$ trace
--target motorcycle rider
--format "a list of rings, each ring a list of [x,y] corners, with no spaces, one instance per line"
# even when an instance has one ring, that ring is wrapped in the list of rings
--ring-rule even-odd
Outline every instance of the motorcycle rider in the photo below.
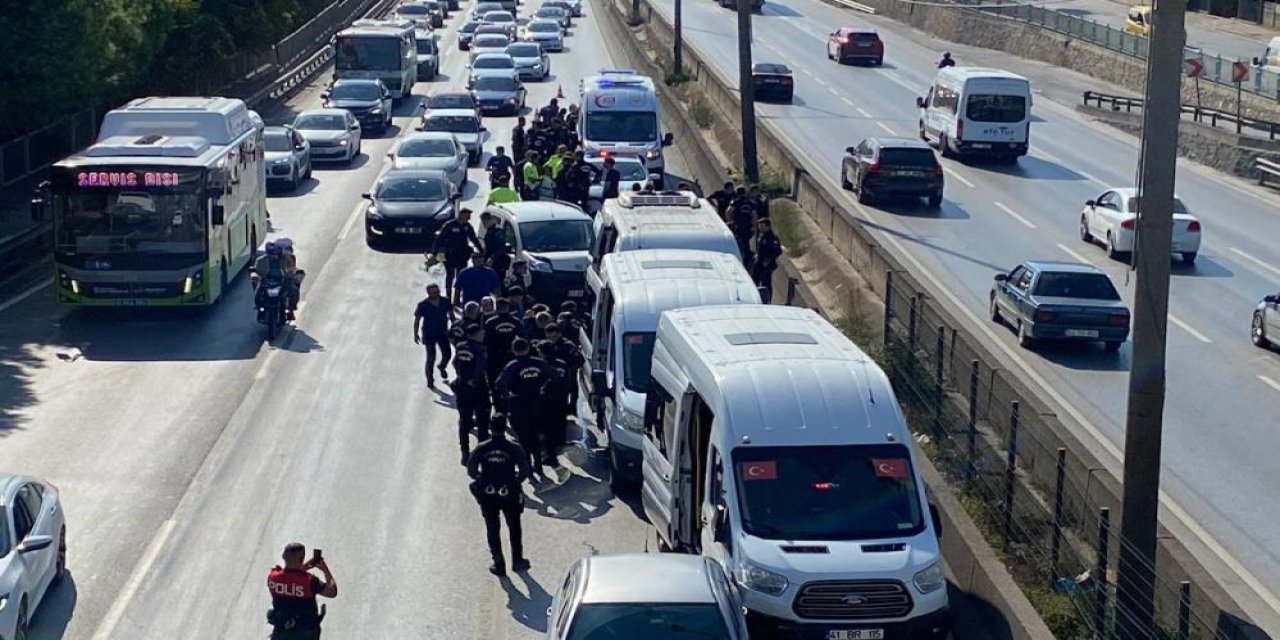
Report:
[[[438,232],[432,251],[436,255],[442,254],[446,272],[445,279],[446,296],[456,304],[455,280],[460,271],[466,267],[473,248],[476,252],[484,250],[470,222],[471,209],[461,207],[453,219],[444,223]]]
[[[541,440],[543,411],[538,404],[545,396],[548,384],[554,380],[557,372],[548,362],[531,354],[531,344],[523,338],[516,338],[511,347],[514,357],[503,369],[497,380],[494,388],[495,404],[510,420],[519,442],[526,453],[535,475],[542,475],[541,468],[542,445]]]
[[[956,65],[956,63],[949,52],[943,52],[942,57],[937,64],[937,68],[941,69],[948,67],[952,67]]]
[[[255,306],[260,309],[265,306],[266,287],[267,283],[279,283],[285,295],[286,305],[286,320],[294,321],[298,295],[296,260],[290,254],[286,254],[283,247],[275,241],[265,243],[263,255],[258,257],[251,269],[252,278],[255,291]]]
[[[490,387],[487,376],[488,369],[484,330],[478,322],[465,323],[467,338],[458,345],[454,359],[455,378],[450,384],[458,411],[458,439],[462,464],[467,465],[470,450],[470,435],[474,430],[480,443],[490,438]]]
[[[486,530],[486,541],[493,560],[489,572],[498,577],[506,576],[505,560],[502,552],[500,534],[500,516],[506,520],[513,561],[512,568],[518,572],[527,571],[531,565],[523,554],[521,516],[524,501],[523,482],[532,476],[527,455],[520,446],[506,439],[507,424],[504,415],[495,415],[492,422],[492,437],[481,443],[467,461],[467,472],[472,481],[469,488],[480,507]]]
[[[513,343],[521,335],[523,327],[519,318],[511,313],[510,306],[506,298],[497,298],[495,313],[485,323],[484,341],[487,351],[487,376],[492,388],[504,368],[512,358]]]
[[[496,184],[505,177],[509,180],[514,166],[513,158],[506,156],[504,146],[497,146],[494,155],[490,157],[486,164],[486,167],[490,177],[491,186]]]

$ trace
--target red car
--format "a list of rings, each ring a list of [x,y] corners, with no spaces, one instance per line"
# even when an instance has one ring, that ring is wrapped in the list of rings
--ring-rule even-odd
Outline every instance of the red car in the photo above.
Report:
[[[849,61],[864,61],[876,65],[881,65],[883,61],[884,51],[883,43],[874,29],[858,27],[843,27],[830,34],[827,41],[827,57],[843,64]]]

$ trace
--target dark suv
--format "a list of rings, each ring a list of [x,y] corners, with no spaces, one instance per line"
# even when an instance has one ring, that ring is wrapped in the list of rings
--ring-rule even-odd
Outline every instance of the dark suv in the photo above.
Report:
[[[841,170],[841,187],[857,192],[859,202],[868,203],[878,197],[900,195],[927,198],[930,208],[939,208],[943,200],[944,178],[943,170],[932,149],[924,141],[902,138],[868,138],[855,147],[847,147]]]

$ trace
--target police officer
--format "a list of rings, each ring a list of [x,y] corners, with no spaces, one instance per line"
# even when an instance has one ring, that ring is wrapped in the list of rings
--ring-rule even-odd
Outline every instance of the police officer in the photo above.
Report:
[[[565,120],[566,127],[571,131],[576,132],[580,118],[580,107],[576,104],[572,104],[568,107],[568,111]]]
[[[502,294],[504,297],[510,294],[511,290],[515,288],[523,288],[525,284],[525,277],[528,273],[528,265],[526,261],[522,260],[515,260],[512,265],[510,274],[504,280],[502,288]]]
[[[521,198],[526,201],[537,200],[539,196],[539,189],[542,179],[542,174],[539,163],[537,151],[528,151],[525,156],[525,160],[517,168],[517,174],[521,176]]]
[[[468,476],[472,478],[470,489],[480,507],[486,530],[486,538],[492,560],[489,570],[494,576],[506,576],[506,565],[501,546],[500,516],[506,520],[513,561],[512,568],[518,572],[527,571],[531,565],[523,555],[521,516],[523,508],[523,482],[532,475],[527,455],[519,445],[506,439],[506,418],[497,414],[492,421],[492,437],[480,444],[467,461]]]
[[[510,306],[505,298],[499,298],[496,302],[494,314],[484,324],[484,341],[487,351],[487,367],[486,372],[491,388],[512,357],[513,342],[522,335],[522,325],[519,319],[511,313]]]
[[[749,266],[751,262],[750,242],[755,231],[755,222],[759,207],[757,198],[747,192],[745,188],[739,187],[729,208],[729,225],[738,245],[745,266]]]
[[[467,464],[470,450],[469,434],[474,430],[479,441],[488,440],[490,432],[490,387],[487,376],[487,354],[484,329],[478,322],[467,323],[467,337],[457,348],[454,358],[455,378],[451,385],[459,415],[458,436],[462,464]]]
[[[729,222],[727,215],[729,208],[735,194],[734,186],[732,182],[726,182],[721,189],[718,189],[708,196],[708,200],[714,205],[721,218]]]
[[[555,120],[559,114],[558,100],[553,97],[548,105],[539,110],[538,115],[539,119],[544,123],[549,123]]]
[[[498,224],[499,219],[487,211],[481,214],[481,223],[484,230],[483,240],[484,248],[484,256],[487,263],[497,274],[501,280],[505,280],[511,263],[511,249],[506,239],[505,230]]]
[[[559,371],[555,381],[548,386],[545,423],[546,453],[546,464],[558,466],[558,454],[566,441],[568,418],[576,408],[570,403],[572,387],[576,386],[578,372],[582,366],[584,360],[580,351],[575,345],[562,335],[558,324],[551,322],[544,327],[545,340],[540,344],[540,354]]]
[[[449,327],[449,338],[455,348],[467,339],[472,327],[483,327],[483,321],[480,304],[474,301],[464,304],[461,317]]]
[[[568,174],[567,180],[569,189],[569,199],[585,211],[587,207],[587,201],[589,196],[590,186],[600,180],[601,176],[600,169],[593,164],[586,161],[585,155],[581,150],[574,153],[572,164],[565,170]]]
[[[550,156],[556,145],[556,141],[552,134],[551,130],[545,125],[540,124],[531,129],[528,138],[528,149],[535,154],[535,160],[540,163],[545,162]],[[525,186],[537,186],[527,184]]]
[[[782,247],[779,239],[773,231],[770,219],[762,218],[757,221],[756,251],[751,270],[752,279],[758,287],[763,287],[762,297],[765,304],[771,303],[773,274],[777,267],[777,262],[782,253]]]
[[[511,157],[506,156],[504,146],[497,146],[494,155],[490,157],[486,164],[486,168],[489,174],[491,185],[496,185],[501,182],[503,177],[510,178],[514,167],[514,163]]]
[[[454,281],[459,272],[467,266],[467,261],[473,250],[482,252],[482,246],[470,222],[471,209],[461,208],[453,219],[446,222],[442,225],[435,240],[433,253],[443,255],[446,272],[445,283],[446,295],[451,301],[455,301]]]
[[[487,205],[502,204],[521,201],[521,196],[517,191],[509,186],[510,182],[510,175],[502,175],[494,181],[488,196],[487,201]]]
[[[540,424],[544,415],[539,405],[542,401],[548,385],[557,374],[554,368],[543,359],[531,355],[531,344],[522,337],[513,341],[512,350],[515,357],[504,368],[495,385],[495,404],[510,420],[519,442],[529,456],[530,464],[536,474],[541,475],[540,458],[543,450],[540,440],[543,431]]]
[[[517,118],[517,123],[512,132],[512,157],[518,160],[525,157],[527,149],[526,138],[527,134],[526,125],[526,119],[523,115]]]
[[[610,199],[619,197],[621,176],[620,172],[616,167],[616,162],[613,157],[606,157],[603,163],[605,169],[602,178],[602,199]]]
[[[305,547],[301,543],[293,542],[285,546],[282,556],[284,565],[271,568],[267,580],[267,584],[272,600],[272,608],[268,613],[268,621],[273,627],[271,640],[318,640],[321,636],[321,623],[324,617],[324,607],[317,607],[317,597],[335,598],[338,593],[337,583],[318,549],[309,562],[305,557]],[[314,568],[321,570],[324,580],[309,571]]]

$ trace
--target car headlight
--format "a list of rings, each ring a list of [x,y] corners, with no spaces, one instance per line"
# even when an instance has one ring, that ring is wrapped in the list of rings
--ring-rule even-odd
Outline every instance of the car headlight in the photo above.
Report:
[[[379,219],[383,218],[382,213],[375,207],[371,206],[366,212],[366,216],[370,219]]]
[[[918,590],[923,594],[930,593],[944,587],[946,583],[945,572],[942,562],[939,561],[916,573],[913,578],[913,582]]]
[[[381,107],[374,107],[368,112],[371,114],[381,114],[383,111]]]
[[[529,271],[545,273],[552,273],[552,268],[551,263],[545,261],[533,259],[528,261]]]
[[[518,99],[513,97],[508,99],[507,98],[506,103],[510,105],[517,105],[518,103]]]
[[[775,596],[781,595],[789,586],[789,582],[786,577],[744,561],[741,566],[738,573],[738,583],[747,589],[768,595]]]
[[[625,409],[620,409],[619,425],[624,429],[638,434],[642,434],[644,430],[643,419],[643,415],[629,411]]]
[[[342,146],[346,146],[349,144],[349,140],[345,138],[344,138],[339,141],[339,145]]]
[[[661,149],[650,149],[645,152],[645,158],[651,160],[660,157],[661,153]]]
[[[9,598],[10,594],[6,593],[0,595],[0,612],[4,611],[7,605]]]

